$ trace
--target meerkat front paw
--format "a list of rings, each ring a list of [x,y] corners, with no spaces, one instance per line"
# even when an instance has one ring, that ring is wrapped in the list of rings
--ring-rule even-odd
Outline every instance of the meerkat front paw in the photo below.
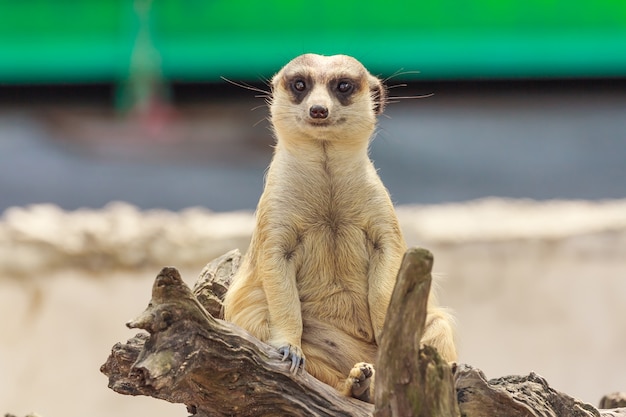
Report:
[[[297,346],[290,344],[286,344],[278,347],[278,351],[283,355],[281,361],[291,360],[290,373],[296,374],[299,368],[304,369],[305,365],[305,357],[301,348]]]
[[[350,372],[346,382],[350,391],[351,396],[363,401],[370,402],[370,387],[375,373],[373,365],[363,362],[361,362],[354,365]]]

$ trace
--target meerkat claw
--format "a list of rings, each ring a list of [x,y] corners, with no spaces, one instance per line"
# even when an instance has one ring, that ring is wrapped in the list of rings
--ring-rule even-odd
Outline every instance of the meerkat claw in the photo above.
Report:
[[[303,354],[299,348],[291,345],[286,345],[278,348],[279,353],[283,354],[281,361],[291,360],[290,372],[293,374],[297,373],[298,369],[304,369],[305,363],[305,358]]]

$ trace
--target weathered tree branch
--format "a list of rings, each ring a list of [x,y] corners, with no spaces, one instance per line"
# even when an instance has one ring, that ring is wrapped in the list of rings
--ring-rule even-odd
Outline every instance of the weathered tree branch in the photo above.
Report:
[[[374,416],[374,407],[370,404],[345,397],[304,372],[294,376],[275,349],[257,340],[238,327],[218,319],[221,313],[221,300],[240,261],[240,254],[234,250],[208,264],[192,291],[184,284],[176,268],[164,268],[158,275],[153,286],[152,299],[144,313],[126,325],[148,331],[132,338],[125,344],[117,343],[101,371],[109,377],[109,387],[119,393],[130,395],[145,395],[187,405],[189,412],[198,416]],[[626,417],[626,409],[598,410],[550,388],[544,379],[534,374],[523,377],[509,377],[486,381],[481,371],[462,365],[455,369],[453,389],[452,371],[433,349],[416,350],[424,326],[426,298],[430,284],[432,257],[428,251],[412,250],[406,255],[392,299],[382,339],[376,381],[377,416],[458,416],[471,417],[496,416],[568,416]]]
[[[215,259],[205,266],[193,288],[193,292],[198,300],[213,317],[223,319],[222,303],[227,290],[231,284],[232,278],[238,269],[242,258],[240,251],[235,249]]]
[[[151,302],[144,313],[127,325],[132,328],[142,328],[151,335],[138,335],[125,345],[115,345],[111,356],[101,369],[110,378],[109,387],[123,394],[152,396],[173,402],[186,404],[190,412],[199,416],[342,416],[370,416],[373,408],[370,404],[344,397],[332,388],[315,379],[305,372],[294,375],[289,372],[289,364],[281,361],[281,355],[273,348],[257,340],[232,324],[211,317],[196,299],[174,268],[164,268],[155,280]]]
[[[610,394],[605,395],[600,401],[600,408],[605,408],[605,409],[622,407],[626,407],[626,392],[615,392]]]
[[[427,305],[432,279],[431,275],[433,260],[431,253],[424,249],[409,249],[404,256],[388,310],[378,355],[375,393],[376,417],[455,417],[460,415],[456,398],[451,368],[438,354],[435,349],[428,347],[420,350],[420,341],[423,334],[427,312]]]
[[[626,416],[626,409],[600,410],[551,388],[546,380],[533,372],[526,376],[508,376],[487,381],[483,373],[479,370],[466,365],[460,365],[455,372],[455,383],[459,404],[463,416],[496,416],[519,417],[557,416],[570,417],[593,417]]]

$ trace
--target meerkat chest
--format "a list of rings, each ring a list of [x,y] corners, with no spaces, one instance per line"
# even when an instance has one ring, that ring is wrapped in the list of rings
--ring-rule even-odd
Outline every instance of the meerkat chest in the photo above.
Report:
[[[333,296],[337,296],[342,292],[364,292],[367,271],[370,259],[371,243],[368,238],[368,228],[377,221],[377,209],[369,205],[380,190],[368,180],[368,176],[365,172],[337,171],[331,167],[322,165],[319,170],[303,174],[283,191],[281,201],[284,206],[281,212],[285,214],[282,218],[297,235],[296,242],[291,243],[293,259],[297,267],[297,281],[300,288],[301,298]],[[309,288],[314,290],[309,294]]]
[[[368,294],[368,273],[370,266],[372,249],[368,236],[368,210],[360,199],[355,199],[355,191],[338,186],[335,190],[325,190],[328,203],[310,207],[307,211],[312,215],[303,222],[300,243],[295,253],[296,279],[303,317],[321,320],[365,340],[371,340],[374,334],[369,323]]]
[[[348,169],[336,171],[328,166],[323,166],[316,170],[303,173],[283,190],[283,201],[287,206],[284,211],[288,213],[288,217],[294,222],[294,227],[303,233],[315,235],[314,241],[326,242],[333,248],[344,245],[354,245],[362,236],[355,236],[360,232],[376,217],[375,212],[367,204],[378,191],[368,180],[365,172],[360,170],[351,173]]]

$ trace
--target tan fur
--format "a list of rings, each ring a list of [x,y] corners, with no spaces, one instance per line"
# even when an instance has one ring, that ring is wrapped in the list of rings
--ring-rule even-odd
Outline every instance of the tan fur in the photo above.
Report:
[[[277,140],[274,156],[268,171],[264,190],[256,212],[257,222],[249,250],[224,301],[225,318],[285,353],[297,367],[301,358],[306,358],[306,368],[313,376],[345,393],[367,400],[373,376],[361,362],[374,365],[380,335],[399,266],[406,248],[391,200],[368,156],[368,145],[376,125],[376,114],[383,110],[385,95],[384,86],[355,59],[341,55],[328,57],[309,54],[296,57],[274,76],[272,83],[271,120]],[[452,361],[456,359],[449,314],[431,303],[424,340],[438,349],[445,359]],[[328,111],[327,117],[314,118],[309,110],[314,106],[324,106]],[[341,82],[350,84],[353,88],[348,95],[337,93]],[[300,93],[294,86],[306,88]]]

